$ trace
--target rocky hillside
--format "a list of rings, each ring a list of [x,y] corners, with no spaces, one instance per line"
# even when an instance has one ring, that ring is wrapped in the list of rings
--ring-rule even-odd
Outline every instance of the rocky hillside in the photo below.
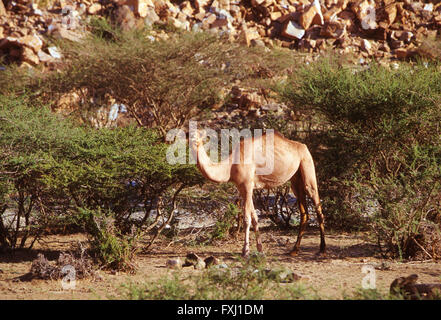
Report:
[[[176,28],[195,31],[204,30],[223,35],[234,41],[242,42],[250,46],[262,46],[271,47],[275,45],[308,52],[320,52],[331,49],[336,50],[340,53],[355,53],[360,64],[373,59],[386,63],[392,59],[406,59],[418,53],[422,44],[436,40],[441,26],[441,0],[416,1],[412,0],[251,0],[192,0],[188,1],[170,0],[42,0],[34,2],[30,0],[0,0],[0,54],[5,64],[12,62],[33,66],[43,63],[49,66],[56,66],[62,57],[61,53],[49,38],[61,38],[79,42],[88,32],[88,21],[94,16],[105,16],[125,29],[156,25],[170,25]],[[153,28],[150,40],[167,39],[167,34],[160,28]]]

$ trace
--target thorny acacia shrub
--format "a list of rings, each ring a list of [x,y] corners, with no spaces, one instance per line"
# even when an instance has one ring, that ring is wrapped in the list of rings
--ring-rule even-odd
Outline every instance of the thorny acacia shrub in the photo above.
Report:
[[[16,99],[0,96],[0,209],[0,246],[13,249],[17,247],[31,247],[44,230],[54,225],[63,216],[68,203],[46,192],[45,184],[41,182],[41,178],[47,173],[51,171],[54,158],[64,158],[69,156],[73,149],[71,144],[78,131],[68,123],[51,114],[46,108],[27,107],[25,98]],[[50,213],[46,210],[46,206],[55,201],[57,204]]]
[[[238,220],[238,214],[240,219],[240,210],[235,204],[229,203],[228,207],[223,216],[223,217],[218,220],[214,226],[213,230],[211,232],[211,240],[221,240],[227,238],[232,231],[235,224]],[[240,224],[236,227],[239,228]]]
[[[154,131],[141,128],[130,127],[112,130],[107,129],[95,130],[84,127],[75,127],[69,121],[61,119],[42,106],[33,107],[24,99],[16,99],[1,97],[0,116],[0,207],[2,216],[6,210],[14,212],[13,221],[6,224],[5,219],[0,220],[0,237],[1,245],[9,248],[24,247],[28,236],[39,237],[45,228],[67,221],[86,221],[86,225],[91,226],[86,215],[78,215],[79,210],[104,211],[112,218],[115,238],[122,240],[122,234],[130,234],[133,228],[138,232],[157,230],[152,240],[156,238],[164,223],[163,219],[170,219],[175,208],[177,195],[185,187],[200,183],[203,179],[193,165],[170,165],[164,160],[168,145],[164,144]],[[98,242],[103,239],[107,241],[109,237],[99,237],[99,231],[91,234]],[[138,211],[138,219],[133,219],[132,214]],[[156,209],[156,214],[152,216],[152,209]],[[171,198],[172,205],[166,200]],[[89,227],[89,231],[97,230]]]
[[[202,110],[219,102],[223,94],[223,88],[230,89],[234,80],[246,80],[267,79],[280,72],[295,61],[292,53],[275,50],[269,53],[260,48],[249,48],[220,39],[206,33],[185,33],[174,34],[166,41],[159,40],[151,41],[148,31],[116,32],[117,38],[110,40],[95,36],[77,45],[65,44],[63,49],[68,65],[62,73],[53,75],[36,86],[44,86],[44,96],[49,101],[55,101],[59,95],[70,91],[74,88],[81,88],[86,102],[93,98],[101,98],[108,94],[118,102],[126,105],[130,115],[134,117],[141,126],[156,126],[164,137],[168,129],[179,127]],[[271,76],[261,70],[271,70]]]
[[[427,66],[401,64],[397,71],[374,65],[366,70],[358,72],[336,65],[332,60],[319,62],[304,68],[290,78],[281,91],[287,101],[298,107],[315,111],[321,122],[326,124],[329,130],[311,135],[308,142],[313,148],[328,223],[340,223],[342,227],[352,227],[362,221],[370,221],[379,243],[393,254],[408,258],[412,242],[426,252],[426,257],[439,257],[439,252],[435,256],[424,248],[428,243],[418,241],[423,224],[432,224],[439,230],[441,207],[441,104],[441,74],[439,65],[433,64]],[[368,202],[372,203],[366,208]]]
[[[138,249],[137,242],[140,233],[134,230],[128,234],[123,233],[115,227],[115,220],[112,211],[106,213],[99,209],[94,211],[80,208],[81,220],[90,237],[91,250],[96,260],[102,263],[104,268],[110,268],[118,270],[133,271],[137,268],[132,262]]]

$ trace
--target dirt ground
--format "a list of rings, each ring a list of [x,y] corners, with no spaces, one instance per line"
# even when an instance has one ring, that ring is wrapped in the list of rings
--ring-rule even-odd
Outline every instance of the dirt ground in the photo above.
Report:
[[[345,294],[351,295],[357,288],[361,288],[363,279],[367,275],[361,271],[364,265],[371,265],[375,267],[376,288],[383,293],[387,293],[391,283],[395,278],[416,273],[419,277],[419,283],[441,283],[441,264],[433,261],[413,262],[402,262],[381,259],[374,244],[368,242],[364,234],[357,235],[340,233],[327,234],[328,255],[324,258],[318,258],[319,234],[313,230],[308,230],[303,239],[300,254],[294,258],[286,255],[296,239],[293,232],[262,230],[264,250],[270,267],[286,267],[301,275],[305,286],[316,290],[320,297],[327,299],[342,299]],[[138,255],[136,261],[138,268],[136,274],[118,273],[100,270],[98,279],[77,280],[75,290],[63,290],[60,280],[41,280],[21,281],[16,279],[29,271],[33,260],[40,251],[50,260],[56,260],[61,251],[69,250],[74,242],[86,240],[83,234],[47,236],[32,252],[18,252],[13,255],[7,254],[0,255],[0,299],[124,299],[124,285],[130,283],[141,283],[161,278],[174,271],[165,267],[167,259],[179,257],[184,258],[187,253],[194,252],[203,258],[213,254],[227,264],[234,262],[235,256],[241,252],[243,234],[237,239],[225,240],[217,244],[208,246],[187,246],[171,244],[165,240],[157,244],[152,252]],[[184,268],[184,272],[193,273],[203,272],[189,268]],[[255,244],[253,240],[251,250],[255,251]]]

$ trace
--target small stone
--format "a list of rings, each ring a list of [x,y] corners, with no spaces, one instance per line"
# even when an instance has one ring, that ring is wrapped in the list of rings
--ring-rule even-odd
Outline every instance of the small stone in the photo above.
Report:
[[[391,270],[391,264],[389,262],[385,261],[384,261],[380,263],[375,265],[374,268],[378,270]]]
[[[423,12],[424,11],[432,12],[433,10],[433,3],[426,3],[423,8]]]
[[[280,112],[283,110],[284,105],[276,103],[270,103],[261,106],[262,110],[267,111],[271,111],[279,113]]]
[[[274,11],[276,12],[271,12],[270,15],[270,19],[273,21],[275,21],[282,17],[282,13],[279,11]]]
[[[304,12],[300,17],[299,22],[300,26],[304,29],[307,30],[313,22],[316,17],[318,17],[317,24],[323,25],[324,21],[320,6],[320,4],[318,0],[314,0],[313,4],[309,7]]]
[[[251,46],[254,47],[265,47],[265,42],[263,40],[259,39],[253,39],[251,42]]]
[[[208,29],[217,19],[217,16],[215,14],[211,13],[210,12],[202,21],[202,25],[203,23],[204,28]]]
[[[396,49],[401,48],[404,44],[401,40],[397,40],[393,39],[390,42],[390,46],[392,49]]]
[[[369,54],[373,53],[371,52],[372,46],[368,39],[363,39],[361,44],[361,48]]]
[[[210,28],[220,28],[228,25],[228,20],[226,19],[216,19],[210,26]]]
[[[74,42],[79,42],[84,38],[84,34],[71,30],[69,30],[63,27],[57,27],[59,28],[55,28],[52,33],[55,37],[65,39]]]
[[[154,8],[150,7],[148,7],[146,11],[147,12],[144,21],[147,26],[151,26],[157,22],[160,21],[160,17],[157,14]]]
[[[61,59],[62,57],[62,56],[57,47],[51,46],[52,47],[48,47],[47,49],[51,57],[55,58],[56,59]]]
[[[43,16],[43,13],[40,9],[36,8],[34,8],[32,13],[35,15],[39,16]]]
[[[43,44],[43,42],[39,36],[35,35],[29,35],[22,38],[18,39],[18,42],[22,43],[26,46],[30,48],[36,53],[42,48]]]
[[[241,28],[241,30],[238,37],[239,42],[248,45],[246,46],[250,46],[251,45],[251,41],[255,39],[259,39],[260,37],[256,30],[249,29],[244,23]]]
[[[323,14],[323,18],[325,22],[334,21],[339,13],[346,9],[348,2],[348,0],[339,0],[331,9],[327,11]]]
[[[287,38],[294,39],[301,39],[305,34],[305,30],[303,29],[297,24],[294,21],[290,20],[285,24],[285,25],[282,31],[281,35]]]
[[[141,18],[145,18],[147,15],[149,6],[150,7],[154,7],[152,0],[127,0],[125,3],[130,9],[134,11],[134,13],[139,15]]]
[[[372,0],[365,0],[358,4],[359,5],[352,6],[352,9],[357,16],[360,21],[362,28],[366,30],[371,29],[375,29],[377,28],[376,17],[375,2]]]
[[[202,9],[206,6],[208,5],[209,1],[210,0],[193,0],[192,2],[194,5],[196,10],[200,11]]]
[[[1,17],[7,14],[5,7],[3,3],[4,2],[0,0],[0,17]]]
[[[181,12],[188,16],[193,16],[194,12],[194,11],[190,3],[190,1],[185,1],[181,3],[180,8]]]
[[[218,258],[217,260],[217,258],[213,256],[210,256],[208,257],[204,260],[206,267],[215,266],[213,265],[218,265],[220,262]]]
[[[102,9],[101,4],[97,3],[93,3],[88,9],[87,7],[87,13],[90,14],[96,14]]]
[[[278,270],[266,269],[264,272],[269,278],[274,280],[278,282],[287,283],[297,281],[303,278],[303,276],[290,270]]]
[[[204,17],[205,19],[206,13],[205,11],[200,11],[200,12],[196,14],[193,16],[196,20],[201,21],[203,21]]]
[[[178,19],[170,17],[169,18],[169,23],[171,23],[175,28],[180,29],[186,30],[190,30],[190,22],[188,21],[182,21]]]
[[[409,51],[405,48],[399,48],[394,50],[394,53],[398,59],[404,59],[408,57],[409,55]]]
[[[320,35],[326,37],[330,38],[337,39],[343,38],[346,34],[346,25],[339,21],[330,21],[332,22],[327,22],[323,27],[320,32]]]
[[[400,69],[399,68],[399,64],[395,62],[394,62],[390,64],[390,67],[394,70]]]
[[[115,13],[115,19],[118,25],[125,31],[135,28],[137,24],[137,22],[133,12],[132,11],[127,5],[119,6]]]
[[[192,266],[196,265],[199,260],[202,260],[197,254],[193,253],[188,253],[186,257],[184,266]]]
[[[394,23],[397,15],[397,7],[395,3],[393,3],[385,7],[385,11],[387,15],[389,25]]]
[[[391,36],[394,39],[404,41],[405,43],[409,43],[414,35],[413,34],[412,32],[408,31],[394,31]]]
[[[38,59],[39,57],[40,62],[49,62],[53,61],[53,58],[48,54],[41,50],[37,53]]]
[[[173,269],[180,269],[182,266],[182,262],[180,258],[175,258],[177,259],[171,259],[167,260],[166,265],[168,268]]]
[[[198,270],[201,270],[206,268],[206,263],[201,259],[197,261],[196,265],[194,265],[194,268]]]

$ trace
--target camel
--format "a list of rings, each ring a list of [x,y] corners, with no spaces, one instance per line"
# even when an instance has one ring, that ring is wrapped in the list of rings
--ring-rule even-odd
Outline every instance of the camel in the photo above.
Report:
[[[254,208],[253,199],[253,190],[263,188],[268,189],[282,185],[290,179],[292,190],[296,197],[301,215],[299,233],[295,244],[289,255],[295,256],[299,253],[301,240],[305,230],[309,217],[306,201],[306,194],[313,199],[318,219],[320,231],[320,246],[319,255],[324,255],[326,250],[324,227],[324,218],[320,202],[316,178],[315,168],[312,157],[306,145],[286,138],[278,132],[266,133],[258,137],[246,137],[236,144],[227,158],[215,163],[211,161],[203,146],[205,132],[195,130],[195,134],[190,137],[190,148],[196,161],[197,167],[205,178],[216,183],[224,183],[231,182],[235,184],[241,197],[245,236],[242,256],[246,258],[249,254],[249,242],[250,226],[252,225],[256,236],[257,250],[263,252],[262,244],[259,233],[258,218]],[[267,134],[273,134],[274,150],[272,160],[274,164],[271,171],[260,175],[255,173],[266,163],[253,159],[250,155],[254,144],[260,143],[266,151]]]

